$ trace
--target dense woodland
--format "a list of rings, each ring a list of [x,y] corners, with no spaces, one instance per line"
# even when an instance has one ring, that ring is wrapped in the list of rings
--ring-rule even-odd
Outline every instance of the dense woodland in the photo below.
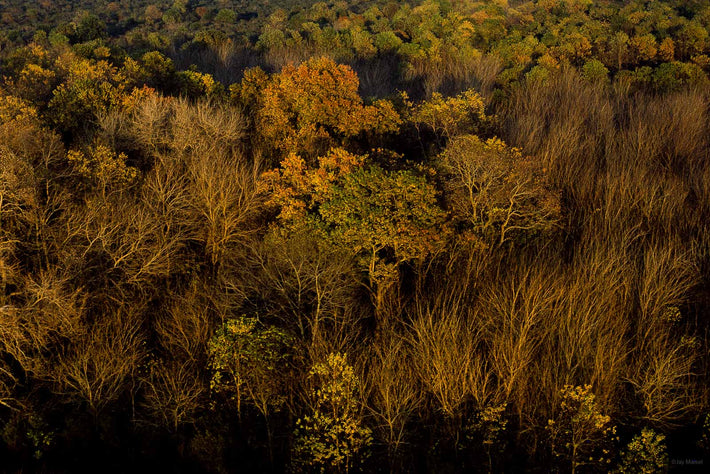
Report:
[[[702,0],[632,1],[587,0],[392,2],[359,0],[330,3],[298,1],[54,1],[0,0],[0,470],[10,472],[524,472],[621,473],[702,472],[710,461],[710,6]]]

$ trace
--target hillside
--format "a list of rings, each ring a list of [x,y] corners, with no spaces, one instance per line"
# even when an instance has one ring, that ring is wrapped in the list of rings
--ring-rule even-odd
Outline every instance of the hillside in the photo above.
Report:
[[[48,2],[0,0],[0,459],[6,472],[617,472],[622,473],[703,472],[710,455],[710,9],[704,1],[615,2],[600,0],[361,2],[104,1]]]

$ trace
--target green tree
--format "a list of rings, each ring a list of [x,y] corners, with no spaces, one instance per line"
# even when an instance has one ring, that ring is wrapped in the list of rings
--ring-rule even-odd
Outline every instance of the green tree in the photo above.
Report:
[[[270,437],[269,416],[272,410],[280,408],[286,401],[288,378],[290,374],[292,356],[291,351],[292,341],[290,335],[283,330],[274,326],[265,325],[256,318],[241,317],[227,320],[215,333],[208,345],[209,363],[212,374],[210,386],[214,392],[228,397],[236,403],[237,413],[241,417],[243,400],[249,401],[265,418]]]
[[[366,157],[351,154],[341,149],[333,149],[326,156],[319,158],[319,168],[309,168],[303,159],[292,153],[282,163],[281,168],[262,175],[262,187],[271,193],[270,204],[278,207],[280,224],[287,228],[296,228],[301,225],[313,226],[337,247],[344,248],[356,256],[362,268],[366,270],[375,305],[378,311],[383,308],[384,299],[398,279],[399,264],[410,261],[421,261],[444,244],[446,214],[438,205],[437,189],[427,181],[425,174],[412,171],[388,171],[376,165],[363,166]]]
[[[584,63],[582,67],[582,76],[590,82],[596,84],[605,84],[609,82],[609,71],[600,60],[593,59]]]
[[[329,236],[335,243],[345,246],[355,253],[368,273],[377,308],[381,308],[385,290],[397,281],[398,265],[408,261],[420,261],[442,245],[444,224],[446,213],[437,205],[437,191],[424,177],[411,171],[387,171],[374,165],[367,168],[356,169],[327,191],[319,207],[319,212]]]
[[[95,122],[98,117],[105,114],[114,107],[120,106],[126,92],[125,78],[116,68],[106,61],[96,61],[74,57],[64,57],[59,74],[67,78],[53,91],[53,96],[48,105],[48,116],[58,131],[69,133],[75,133]]]
[[[702,54],[710,39],[708,31],[701,25],[694,21],[690,21],[683,26],[677,34],[676,41],[677,50],[681,60],[686,60],[695,55]]]
[[[102,39],[107,37],[106,24],[97,16],[89,12],[81,12],[75,20],[76,27],[75,32],[77,42],[85,42],[97,39]]]
[[[214,22],[228,25],[236,23],[238,18],[237,13],[230,9],[220,9],[214,18]]]

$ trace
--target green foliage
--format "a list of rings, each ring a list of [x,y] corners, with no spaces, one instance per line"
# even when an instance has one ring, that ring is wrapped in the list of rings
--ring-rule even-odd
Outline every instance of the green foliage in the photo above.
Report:
[[[525,74],[525,78],[528,84],[532,84],[537,83],[541,84],[545,82],[549,78],[550,74],[550,70],[540,65],[536,65],[529,71]]]
[[[82,12],[75,22],[76,23],[75,36],[77,42],[85,42],[97,39],[105,38],[107,36],[106,25],[98,16],[89,12]]]
[[[347,363],[346,354],[330,353],[323,362],[315,363],[309,372],[309,380],[311,387],[307,395],[311,401],[312,412],[297,421],[292,456],[296,469],[305,472],[347,472],[364,459],[368,447],[372,441],[371,430],[363,425],[360,410],[359,391],[360,382],[352,367]]]
[[[620,474],[659,474],[667,471],[669,461],[665,441],[665,436],[657,433],[648,428],[643,428],[642,432],[634,437],[621,454],[621,460],[617,468],[612,472]]]
[[[255,318],[242,317],[228,320],[215,332],[208,345],[209,365],[212,375],[210,386],[214,392],[228,397],[236,403],[237,411],[241,414],[243,399],[254,405],[264,416],[268,416],[270,410],[279,408],[285,403],[286,387],[291,368],[292,351],[292,340],[289,334],[283,330],[274,326],[263,325]]]
[[[674,62],[664,63],[658,66],[654,71],[652,77],[652,82],[655,89],[661,92],[671,92],[679,90],[684,87],[695,85],[706,84],[709,79],[698,65],[691,63],[686,63],[675,61]]]
[[[34,448],[34,456],[37,460],[42,457],[45,451],[49,449],[54,444],[55,434],[51,429],[47,423],[43,419],[36,415],[31,415],[27,423],[27,431],[26,436]]]
[[[236,22],[238,18],[236,12],[230,9],[220,9],[214,19],[215,22],[220,23],[231,24]]]
[[[427,179],[425,174],[408,170],[388,171],[376,165],[363,166],[364,156],[353,155],[341,149],[332,149],[326,156],[319,158],[319,168],[310,169],[302,158],[292,154],[282,161],[282,168],[265,173],[262,177],[263,187],[273,193],[270,202],[279,208],[279,219],[282,226],[293,229],[307,224],[317,230],[336,247],[344,248],[356,256],[362,268],[366,270],[377,308],[381,305],[382,292],[397,280],[398,266],[407,261],[422,261],[432,253],[442,248],[446,235],[446,214],[438,205],[437,190]]]
[[[178,85],[177,73],[172,60],[156,50],[144,54],[139,63],[131,59],[127,59],[124,64],[124,69],[129,79],[131,79],[136,86],[142,83],[169,92],[174,92]]]
[[[584,78],[593,83],[598,84],[604,84],[609,82],[609,71],[604,65],[601,61],[594,59],[586,62],[583,66],[581,71]]]
[[[27,413],[16,413],[4,426],[2,430],[2,439],[10,445],[17,445],[23,443],[27,443],[32,451],[32,456],[38,460],[44,457],[45,453],[51,449],[55,443],[57,433],[50,427],[46,420],[36,413],[31,412]]]
[[[191,98],[197,98],[204,97],[211,99],[218,100],[222,98],[225,93],[224,87],[210,75],[194,71],[189,70],[177,73],[177,80],[179,81],[181,94]]]
[[[122,95],[125,91],[125,79],[115,67],[105,60],[97,61],[68,57],[59,58],[60,72],[67,79],[53,91],[53,96],[48,105],[48,113],[53,123],[60,131],[73,133],[77,132],[121,103]]]
[[[387,171],[375,165],[365,168],[361,168],[345,175],[339,183],[328,190],[322,200],[319,211],[329,235],[335,242],[348,247],[363,258],[371,273],[375,274],[382,251],[387,250],[394,257],[390,262],[397,263],[424,257],[435,250],[441,243],[441,233],[446,213],[437,205],[437,191],[424,177],[411,171]]]

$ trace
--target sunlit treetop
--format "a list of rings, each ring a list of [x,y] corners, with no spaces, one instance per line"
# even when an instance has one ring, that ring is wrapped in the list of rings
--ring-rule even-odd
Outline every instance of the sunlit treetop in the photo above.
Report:
[[[280,73],[272,75],[266,82],[264,75],[257,72],[248,73],[239,88],[232,90],[232,95],[246,99],[257,95],[256,125],[258,130],[267,142],[283,152],[303,153],[312,156],[318,152],[322,153],[342,140],[364,133],[384,133],[395,132],[401,123],[401,119],[390,102],[382,100],[376,101],[371,105],[365,105],[358,91],[359,85],[358,77],[350,67],[337,64],[329,58],[313,58],[298,66],[288,65]]]
[[[447,213],[438,205],[438,192],[425,173],[410,170],[390,171],[368,162],[367,157],[355,155],[341,149],[334,149],[318,160],[319,167],[309,167],[301,157],[292,153],[282,161],[280,168],[265,173],[262,177],[262,188],[270,196],[267,203],[278,210],[277,225],[286,230],[307,226],[317,231],[327,241],[352,253],[368,275],[372,289],[393,277],[399,264],[423,259],[444,246],[448,234]]]

